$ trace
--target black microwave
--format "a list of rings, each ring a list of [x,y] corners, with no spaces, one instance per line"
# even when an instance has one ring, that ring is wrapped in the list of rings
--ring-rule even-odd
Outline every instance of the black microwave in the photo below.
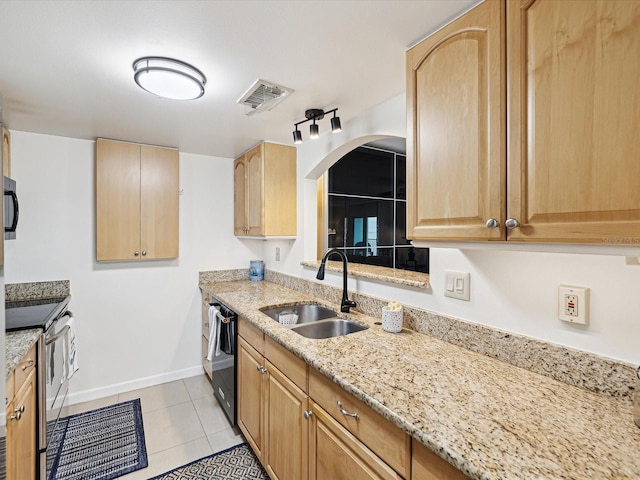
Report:
[[[3,214],[4,224],[4,239],[15,239],[19,215],[19,206],[16,191],[16,181],[5,176],[4,179],[4,210]]]

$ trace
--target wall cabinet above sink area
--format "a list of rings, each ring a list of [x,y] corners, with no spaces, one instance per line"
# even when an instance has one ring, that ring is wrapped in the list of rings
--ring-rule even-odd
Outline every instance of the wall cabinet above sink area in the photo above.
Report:
[[[637,244],[640,227],[640,165],[637,160],[640,150],[635,133],[640,123],[640,100],[637,85],[640,67],[627,59],[640,57],[639,3],[620,0],[596,0],[579,4],[544,0],[520,1],[487,0],[407,51],[407,116],[408,120],[407,157],[408,198],[407,231],[412,240],[463,241],[504,240],[522,242],[605,244]]]
[[[236,236],[257,238],[280,237],[294,238],[297,234],[296,148],[289,146],[263,142],[236,159],[234,163],[234,232]]]

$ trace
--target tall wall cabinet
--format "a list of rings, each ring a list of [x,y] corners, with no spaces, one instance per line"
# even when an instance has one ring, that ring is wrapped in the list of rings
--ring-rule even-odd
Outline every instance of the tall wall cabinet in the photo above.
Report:
[[[407,234],[413,240],[495,240],[608,244],[640,244],[640,142],[634,132],[640,127],[640,63],[628,60],[640,57],[640,3],[621,0],[597,0],[576,3],[551,0],[487,0],[407,51],[408,180]]]
[[[97,261],[165,259],[178,257],[179,163],[179,152],[174,149],[102,139],[97,139],[96,166]]]
[[[278,236],[295,237],[297,233],[296,162],[296,148],[289,146],[264,142],[253,148],[234,161],[234,235],[239,236],[262,237]]]

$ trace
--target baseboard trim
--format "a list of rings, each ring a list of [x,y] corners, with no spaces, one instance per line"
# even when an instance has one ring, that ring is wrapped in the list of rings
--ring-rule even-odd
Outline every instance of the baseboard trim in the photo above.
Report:
[[[95,400],[113,395],[124,393],[129,391],[147,387],[204,374],[203,367],[200,365],[157,375],[105,386],[94,389],[86,390],[78,392],[68,392],[68,405],[72,405]],[[71,390],[73,387],[73,380],[71,380]]]

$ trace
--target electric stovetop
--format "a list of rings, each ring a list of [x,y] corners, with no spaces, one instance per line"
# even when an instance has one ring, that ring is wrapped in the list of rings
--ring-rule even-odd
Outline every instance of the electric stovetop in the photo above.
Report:
[[[5,305],[5,331],[12,331],[35,328],[41,328],[46,331],[53,321],[57,319],[64,312],[71,298],[71,296],[53,298],[7,302]]]

